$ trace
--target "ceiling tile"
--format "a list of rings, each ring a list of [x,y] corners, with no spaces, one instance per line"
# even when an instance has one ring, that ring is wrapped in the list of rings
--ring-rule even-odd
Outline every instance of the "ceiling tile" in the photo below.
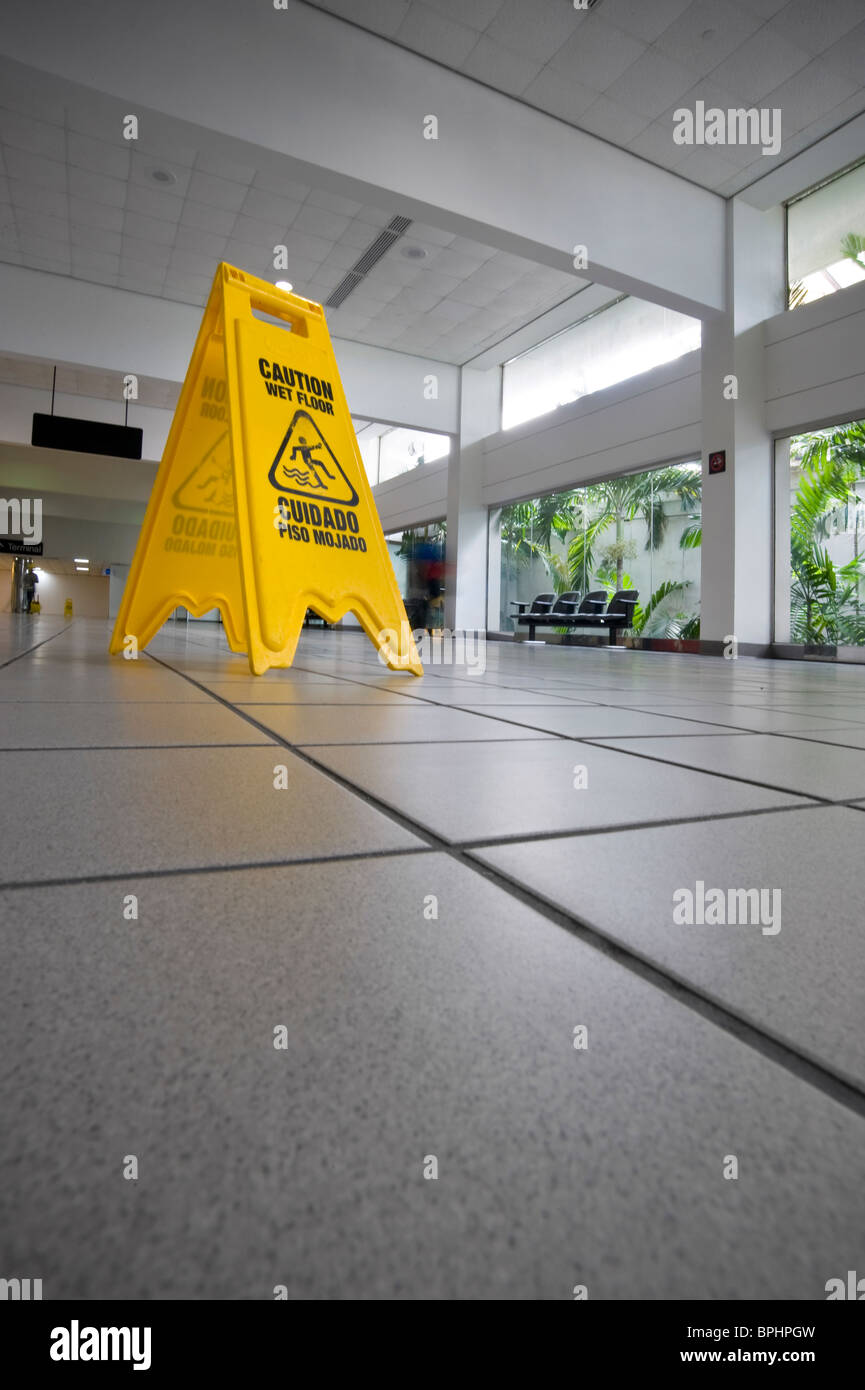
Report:
[[[266,192],[272,192],[299,202],[304,202],[311,190],[311,186],[300,181],[276,169],[265,169],[258,170],[252,182],[252,187],[260,189]]]
[[[40,187],[16,180],[4,180],[0,198],[28,211],[44,213],[50,216],[65,218],[68,211],[68,198],[65,192]]]
[[[188,196],[193,201],[210,205],[225,210],[239,211],[247,195],[247,186],[242,184],[199,172],[193,172],[188,187]]]
[[[128,179],[131,162],[131,155],[128,149],[73,132],[68,133],[68,157],[71,165],[121,179]]]
[[[580,126],[584,130],[597,135],[613,143],[629,143],[648,123],[645,117],[637,114],[604,96],[600,96],[596,101],[580,118]]]
[[[199,152],[195,161],[196,170],[206,174],[215,175],[225,180],[246,185],[251,184],[256,172],[253,166],[225,159],[221,156],[203,152]]]
[[[176,234],[173,245],[178,249],[193,252],[219,260],[224,252],[227,237],[209,233],[182,225],[176,230]]]
[[[173,245],[177,232],[177,225],[171,222],[146,216],[142,214],[127,211],[124,219],[123,234],[160,245]]]
[[[95,250],[100,250],[111,253],[121,253],[121,237],[119,233],[98,227],[85,227],[71,223],[69,232],[70,240],[73,246],[80,246]]]
[[[525,54],[518,54],[489,38],[483,34],[463,64],[461,69],[465,74],[508,94],[519,95],[538,74],[541,68],[541,61]]]
[[[151,188],[134,185],[129,185],[126,206],[129,211],[138,212],[164,220],[178,222],[184,206],[183,200],[175,195],[159,190],[155,185]]]
[[[676,172],[683,177],[689,178],[709,188],[715,188],[737,172],[738,165],[727,157],[726,150],[716,147],[701,146],[691,150]]]
[[[695,0],[688,10],[662,33],[656,41],[657,47],[666,55],[689,69],[695,78],[707,75],[759,28],[763,21],[731,0]]]
[[[289,199],[277,194],[267,193],[260,189],[250,188],[240,210],[242,215],[276,222],[284,229],[289,226],[300,211],[303,205],[301,201]]]
[[[647,118],[655,118],[667,109],[672,99],[688,90],[693,80],[687,69],[654,49],[649,49],[615,82],[607,89],[606,97]]]
[[[748,106],[757,104],[762,97],[808,64],[809,54],[790,41],[782,34],[772,31],[770,26],[765,26],[752,36],[712,72],[712,80],[719,83],[741,102]]]
[[[816,58],[806,67],[764,97],[764,104],[771,108],[780,108],[782,112],[782,129],[784,137],[795,133],[829,112],[842,101],[854,94],[859,84],[841,76],[821,58]]]
[[[863,0],[791,0],[783,11],[770,22],[769,28],[811,54],[818,55],[863,22]]]
[[[630,34],[651,43],[688,8],[692,0],[651,0],[651,4],[645,0],[604,0],[604,18],[610,23]],[[780,4],[787,0],[779,0]]]
[[[126,275],[119,273],[117,280],[117,288],[134,293],[155,295],[161,284],[158,286],[150,282],[136,278],[134,275]]]
[[[454,19],[479,31],[483,31],[497,15],[503,4],[503,0],[426,0],[427,5],[438,14]]]
[[[486,36],[516,53],[544,64],[572,36],[580,21],[580,16],[573,6],[564,5],[558,0],[535,0],[528,6],[521,0],[506,0],[486,31]]]
[[[37,236],[27,238],[26,244],[21,240],[21,249],[29,261],[42,261],[50,264],[55,268],[63,268],[67,274],[71,268],[71,252],[67,243]]]
[[[292,224],[292,229],[302,233],[335,241],[344,233],[350,223],[347,217],[312,206],[307,203],[296,216]]]
[[[330,192],[329,190],[313,188],[308,195],[307,201],[310,205],[342,216],[353,217],[359,213],[362,207],[361,202]]]
[[[688,147],[676,144],[673,139],[673,121],[655,121],[630,142],[628,147],[632,152],[654,163],[671,170],[680,165],[690,152]]]
[[[74,168],[69,169],[69,190],[70,195],[122,209],[126,201],[127,185],[124,181],[86,170]]]
[[[862,83],[865,72],[865,21],[823,53],[823,60],[831,70],[857,83]]]
[[[129,276],[139,281],[145,282],[151,285],[163,283],[167,268],[168,254],[165,248],[153,248],[160,252],[165,252],[165,264],[154,264],[144,260],[137,259],[133,253],[126,254],[126,245],[124,245],[120,258],[120,274]]]
[[[344,277],[345,272],[353,266],[359,258],[357,249],[348,246],[336,245],[331,247],[322,258],[321,263],[328,271],[335,270],[340,271],[340,279]]]
[[[237,216],[232,232],[232,238],[237,241],[248,242],[258,247],[273,257],[275,244],[283,244],[282,239],[285,229],[285,223],[267,221],[242,215]]]
[[[97,227],[116,232],[122,231],[124,217],[123,209],[92,203],[85,199],[72,197],[68,199],[70,222],[83,227]]]
[[[53,160],[62,161],[66,160],[66,138],[64,129],[26,115],[6,110],[0,110],[0,141],[8,146]]]
[[[120,263],[120,255],[103,252],[83,247],[73,248],[72,257],[72,268],[74,273],[103,276],[115,276],[119,273]]]
[[[454,234],[433,226],[414,220],[406,235],[412,240],[417,239],[422,242],[443,246],[449,245],[454,239]]]
[[[466,58],[478,39],[477,31],[463,24],[442,16],[423,4],[415,2],[411,7],[395,36],[397,42],[406,46],[426,57],[447,65],[457,66]]]
[[[576,123],[583,112],[591,106],[597,98],[597,92],[557,72],[547,65],[522,93],[522,100],[537,108],[570,123]]]
[[[296,231],[292,228],[286,233],[283,240],[290,253],[319,262],[323,260],[332,249],[332,243],[325,238],[313,236]],[[353,264],[357,257],[349,248],[343,248],[350,257],[348,264]]]
[[[30,212],[20,209],[16,211],[15,218],[19,235],[23,244],[30,239],[38,237],[45,237],[58,242],[67,242],[69,234],[69,225],[66,218],[57,218],[39,213]]]
[[[3,157],[6,174],[11,179],[17,179],[41,187],[63,191],[67,190],[67,164],[37,156],[8,146],[3,150]]]
[[[238,214],[228,210],[214,208],[188,199],[182,204],[181,225],[217,235],[230,235]]]
[[[192,175],[192,170],[176,162],[142,153],[137,150],[132,150],[130,180],[133,185],[148,187],[156,187],[160,190],[171,191],[175,196],[184,197],[188,190]],[[169,181],[154,176],[164,172],[172,177]]]
[[[129,236],[124,235],[121,247],[121,257],[142,265],[147,265],[163,274],[166,270],[171,259],[172,249],[170,245],[159,244]]]
[[[578,82],[599,92],[603,91],[634,63],[647,48],[644,42],[613,27],[598,16],[590,14],[572,37],[558,51],[550,61],[550,67],[567,78]]]
[[[363,27],[367,27],[384,35],[393,36],[402,22],[409,9],[409,0],[314,0],[318,7],[338,16],[346,18]]]
[[[385,228],[392,219],[392,214],[376,208],[365,206],[358,211],[356,216],[358,220],[380,228]]]

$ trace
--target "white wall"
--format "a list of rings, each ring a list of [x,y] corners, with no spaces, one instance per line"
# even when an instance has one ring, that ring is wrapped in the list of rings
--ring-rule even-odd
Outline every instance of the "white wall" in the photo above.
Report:
[[[809,425],[830,424],[848,419],[865,417],[865,282],[769,319],[765,325],[767,427],[776,435],[793,433]]]
[[[46,615],[63,616],[66,598],[72,600],[74,617],[104,618],[108,617],[109,581],[107,577],[80,574],[72,575],[43,573],[38,576],[37,597],[41,605],[41,612]]]
[[[445,517],[447,509],[448,459],[425,464],[378,485],[372,491],[384,531],[407,528]]]
[[[681,358],[511,430],[499,432],[485,440],[483,500],[489,506],[576,485],[618,472],[647,468],[656,463],[699,458],[701,446],[700,403],[700,353],[691,353]]]

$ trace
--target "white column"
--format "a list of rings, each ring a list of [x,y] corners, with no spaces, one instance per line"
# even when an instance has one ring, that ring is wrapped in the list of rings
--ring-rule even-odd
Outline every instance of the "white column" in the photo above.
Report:
[[[482,501],[483,439],[497,430],[500,424],[501,371],[499,367],[485,371],[464,367],[461,372],[460,401],[460,432],[458,446],[452,453],[448,473],[447,536],[447,562],[445,626],[452,631],[477,631],[486,629],[487,568],[488,560],[488,513]]]
[[[733,199],[727,211],[728,312],[703,322],[702,380],[703,461],[701,639],[723,643],[733,636],[742,644],[763,647],[772,640],[773,519],[772,512],[774,462],[773,442],[765,420],[764,320],[784,309],[785,297],[783,210],[760,211]],[[726,451],[726,472],[709,474],[709,454]]]

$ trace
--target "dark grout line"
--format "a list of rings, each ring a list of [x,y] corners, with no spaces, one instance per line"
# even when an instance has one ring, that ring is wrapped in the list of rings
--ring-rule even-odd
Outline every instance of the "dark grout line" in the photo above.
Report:
[[[484,848],[506,847],[555,839],[586,838],[597,835],[609,835],[637,831],[646,831],[745,819],[750,817],[782,815],[793,812],[828,810],[848,802],[809,802],[804,800],[787,806],[764,807],[684,817],[668,817],[663,819],[557,830],[534,831],[509,835],[483,837],[473,840],[454,841],[452,845],[467,851]]]
[[[0,670],[5,669],[24,657],[29,655],[47,643],[68,632],[69,628],[65,627],[36,643],[32,646],[5,661],[0,662]]]
[[[359,851],[328,855],[210,865],[181,866],[167,869],[132,869],[115,873],[102,873],[52,879],[0,882],[0,897],[5,892],[12,892],[115,882],[128,883],[138,880],[158,880],[179,877],[266,870],[393,858],[426,854],[432,852],[430,848],[409,846],[400,849]]]
[[[632,948],[625,946],[591,923],[565,911],[490,865],[467,857],[466,861],[492,883],[559,926],[736,1039],[861,1117],[865,1118],[865,1090],[799,1050],[787,1042],[764,1031],[687,980],[671,973]]]
[[[610,742],[596,742],[590,746],[603,747],[608,751],[621,753],[626,756],[635,757],[667,767],[696,772],[702,775],[716,777],[738,784],[751,786],[761,790],[769,791],[790,796],[800,796],[821,804],[835,804],[832,798],[806,792],[799,791],[727,772],[703,768],[692,764],[669,760],[655,755],[649,752],[610,746]],[[606,736],[611,740],[616,736]],[[584,742],[588,740],[578,740]]]
[[[577,936],[695,1013],[713,1023],[808,1084],[860,1115],[865,1116],[865,1093],[788,1045],[773,1038],[731,1010],[715,1002],[695,987],[645,960],[640,954],[614,942],[597,929],[552,905],[539,895],[472,857],[464,846],[449,842],[332,770],[323,766],[297,746],[279,737],[279,743],[332,781],[425,842],[428,849],[436,850],[490,881],[545,919]],[[257,727],[257,723],[221,697],[214,697]],[[733,814],[717,818],[708,816],[704,820],[740,818]]]

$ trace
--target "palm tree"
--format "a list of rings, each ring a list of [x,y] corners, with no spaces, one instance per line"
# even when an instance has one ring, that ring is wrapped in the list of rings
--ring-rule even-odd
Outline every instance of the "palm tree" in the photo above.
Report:
[[[595,550],[599,537],[611,526],[615,526],[615,541],[609,548],[611,559],[615,561],[617,588],[623,587],[625,552],[625,524],[642,514],[647,524],[646,550],[656,550],[662,542],[668,519],[661,500],[664,494],[675,494],[685,511],[701,500],[701,474],[699,468],[678,465],[667,468],[605,480],[584,490],[587,513],[583,527],[573,536],[568,549],[568,565],[572,582],[586,588],[588,576],[595,567]]]

